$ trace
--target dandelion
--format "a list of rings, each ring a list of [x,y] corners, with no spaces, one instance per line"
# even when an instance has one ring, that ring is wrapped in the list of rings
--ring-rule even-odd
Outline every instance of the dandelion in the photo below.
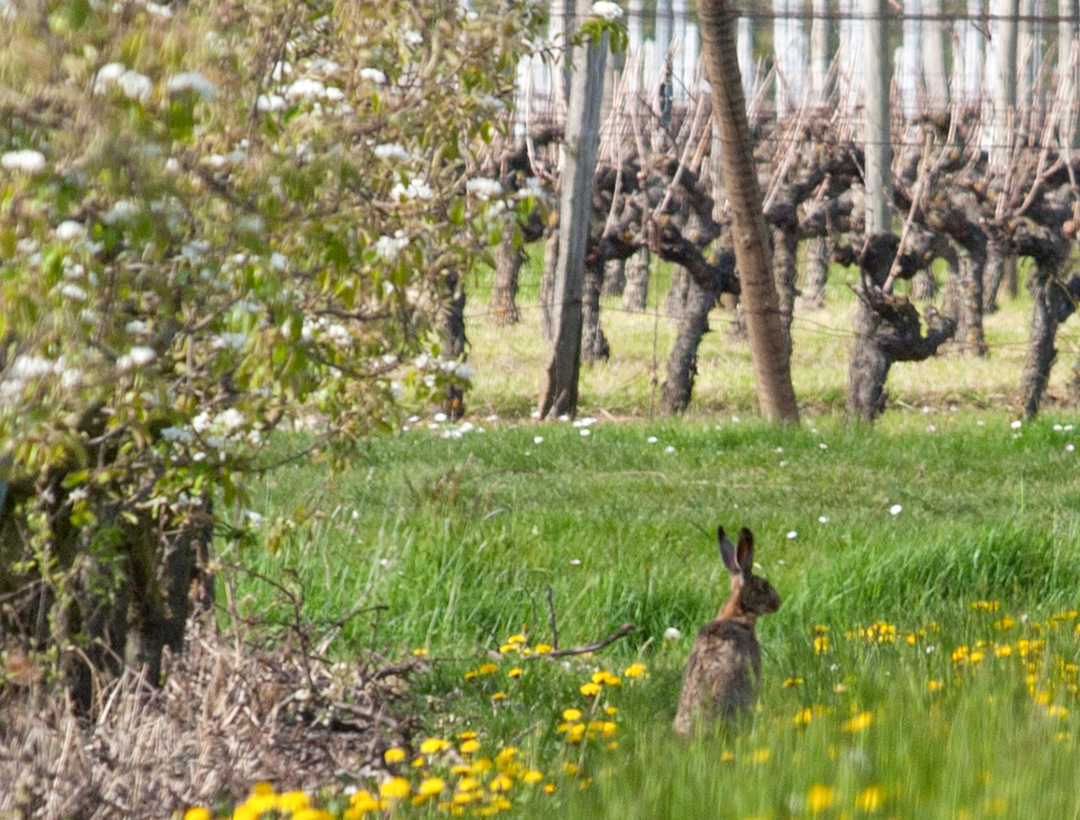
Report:
[[[797,531],[792,530],[787,533],[787,539],[792,540],[796,539],[798,534]]]
[[[771,749],[764,747],[755,751],[750,758],[751,762],[757,764],[763,764],[768,762],[771,758]]]
[[[568,708],[563,711],[563,716],[566,721],[572,722],[580,720],[582,716],[581,710],[576,708]]]
[[[902,505],[898,504],[893,504],[889,509],[890,515],[895,516],[902,512]]]
[[[853,733],[858,733],[863,731],[870,726],[874,715],[869,711],[864,711],[857,714],[843,724],[842,728],[844,732]]]
[[[417,791],[417,796],[421,801],[429,799],[441,793],[445,787],[445,782],[442,778],[436,777],[431,777],[422,781]]]
[[[516,667],[509,670],[507,674],[511,678],[520,678],[523,674],[523,669],[519,667]]]
[[[792,723],[797,726],[805,726],[810,722],[813,716],[812,708],[804,707],[796,713],[792,720]]]
[[[386,763],[390,764],[394,764],[402,762],[406,759],[406,751],[397,747],[393,747],[385,751],[383,756]]]
[[[206,807],[192,807],[186,811],[183,816],[183,820],[212,820],[213,815]]]
[[[602,689],[600,684],[593,682],[588,682],[581,685],[580,690],[581,694],[587,697],[591,697],[600,693]]]
[[[804,683],[804,679],[796,676],[797,677],[790,677],[783,681],[782,686],[784,688],[789,688],[801,685]]]
[[[814,784],[807,793],[806,798],[806,804],[811,813],[816,814],[823,812],[832,806],[835,801],[835,791],[833,788],[819,784]]]
[[[813,640],[813,647],[815,654],[824,654],[828,652],[829,648],[829,643],[827,635],[818,635]]]
[[[513,786],[513,779],[505,774],[500,774],[495,776],[491,782],[489,787],[492,792],[505,792],[511,790]]]
[[[402,777],[395,777],[381,784],[379,788],[380,796],[388,800],[397,800],[408,796],[411,790],[410,782]]]
[[[1019,430],[1022,426],[1022,420],[1014,420],[1010,425],[1011,429],[1015,430]]]
[[[856,809],[866,812],[875,812],[880,809],[884,801],[884,790],[881,786],[873,785],[858,793],[855,800]]]
[[[674,627],[668,627],[663,634],[663,639],[666,641],[677,641],[681,639],[682,635],[680,630]],[[630,677],[625,672],[624,671],[624,676]]]
[[[931,679],[927,681],[927,687],[929,691],[937,691],[941,689],[944,684],[942,680],[938,679]]]
[[[487,663],[482,665],[477,669],[477,673],[482,676],[487,676],[495,674],[498,670],[497,664],[491,663]]]
[[[633,679],[640,678],[647,676],[647,667],[641,663],[633,663],[625,669],[623,673],[624,677]]]
[[[606,671],[598,671],[593,674],[591,678],[592,682],[610,686],[617,686],[621,684],[621,679]]]
[[[538,644],[534,647],[534,651],[538,654],[545,654],[550,653],[553,649],[552,645],[546,644]]]
[[[440,738],[427,738],[420,744],[420,753],[427,755],[437,754],[450,746],[449,742]]]
[[[529,769],[522,773],[521,779],[523,783],[535,783],[543,780],[543,774],[541,771],[533,769]]]

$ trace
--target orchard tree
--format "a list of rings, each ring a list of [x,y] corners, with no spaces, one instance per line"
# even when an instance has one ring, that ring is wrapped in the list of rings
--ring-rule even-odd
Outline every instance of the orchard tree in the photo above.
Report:
[[[534,5],[460,0],[283,0],[95,3],[38,1],[0,8],[6,34],[0,62],[0,432],[0,633],[22,645],[4,648],[46,654],[85,704],[90,696],[91,670],[128,663],[158,678],[163,647],[181,647],[193,579],[206,579],[210,528],[242,503],[245,477],[303,452],[333,458],[363,435],[392,427],[403,404],[437,398],[469,381],[465,361],[441,356],[440,314],[457,283],[499,238],[489,227],[502,209],[533,206],[504,194],[498,183],[477,175],[479,156],[504,122],[522,39],[540,19]],[[292,521],[261,521],[269,544],[287,536]],[[268,443],[272,432],[301,426],[310,434]]]

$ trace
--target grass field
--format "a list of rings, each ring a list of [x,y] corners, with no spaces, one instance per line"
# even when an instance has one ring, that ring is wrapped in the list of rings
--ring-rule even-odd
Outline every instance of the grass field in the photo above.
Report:
[[[410,696],[423,729],[410,748],[386,750],[397,777],[382,784],[361,783],[319,805],[346,819],[369,814],[611,818],[1048,818],[1080,818],[1080,709],[1077,664],[1080,659],[1080,503],[1078,418],[1051,407],[1037,422],[1018,424],[1008,402],[1018,380],[1030,304],[1010,301],[987,322],[992,354],[985,360],[942,359],[894,368],[890,409],[876,427],[848,426],[841,417],[851,299],[841,270],[834,273],[826,311],[796,320],[794,374],[805,413],[802,425],[780,430],[759,422],[745,345],[728,339],[719,311],[701,350],[697,396],[685,420],[649,418],[654,344],[661,369],[674,330],[664,316],[605,311],[613,361],[584,372],[582,412],[600,420],[544,424],[530,421],[541,366],[534,262],[521,286],[525,322],[509,329],[485,323],[485,282],[472,283],[469,358],[477,373],[467,428],[422,418],[399,435],[371,440],[339,472],[302,462],[269,477],[250,502],[260,513],[305,516],[315,523],[272,555],[256,544],[244,547],[244,563],[303,594],[306,618],[328,622],[365,605],[386,608],[351,620],[334,650],[347,659],[375,649],[391,657],[426,656],[426,670],[412,677]],[[728,588],[713,538],[716,523],[755,530],[759,568],[785,598],[781,611],[758,622],[765,669],[757,709],[743,719],[682,743],[670,731],[683,671],[697,628],[714,615]],[[241,581],[239,607],[261,617],[289,619],[291,606],[250,575]],[[633,631],[598,652],[550,660],[553,614],[560,648],[586,644],[632,622]],[[307,797],[263,791],[237,812],[268,807],[306,805]],[[1075,360],[1076,330],[1065,326],[1062,359]],[[661,295],[670,271],[663,267],[656,278]]]
[[[323,485],[323,475],[309,464],[288,468],[268,485],[258,505],[273,512],[302,505],[326,511],[313,536],[270,556],[255,548],[248,557],[265,573],[304,583],[309,618],[334,618],[362,603],[387,605],[374,627],[367,615],[349,624],[343,654],[375,646],[398,656],[423,649],[431,665],[412,685],[425,731],[400,767],[411,796],[397,802],[401,813],[505,811],[517,816],[620,817],[1080,817],[1073,778],[1080,765],[1076,665],[1080,655],[1080,487],[1071,418],[1051,417],[1013,429],[1008,413],[894,413],[872,430],[825,418],[780,430],[755,421],[600,423],[586,427],[490,422],[456,440],[424,428],[366,444],[350,469],[335,475],[327,495],[308,497],[299,489]],[[697,627],[714,615],[728,585],[711,532],[717,522],[755,529],[761,570],[785,597],[780,612],[758,623],[765,663],[758,710],[744,721],[685,745],[669,732],[682,672]],[[537,645],[552,643],[547,596],[550,587],[561,647],[590,642],[631,621],[635,631],[596,654],[552,662],[535,657]],[[440,750],[411,765],[423,735],[469,749],[457,764]],[[250,611],[271,612],[273,597],[252,583],[243,590]],[[622,679],[585,696],[580,689],[599,670]],[[366,806],[361,790],[349,817]],[[669,627],[683,637],[665,641]]]

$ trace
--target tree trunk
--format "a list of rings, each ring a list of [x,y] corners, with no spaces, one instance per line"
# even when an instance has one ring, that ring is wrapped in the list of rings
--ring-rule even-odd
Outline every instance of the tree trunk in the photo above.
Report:
[[[987,244],[987,255],[984,274],[983,305],[985,313],[995,313],[998,299],[1003,297],[1008,298],[1016,283],[1016,258],[1012,253],[1005,238],[992,237]],[[1013,280],[1010,287],[1010,267]],[[1014,290],[1011,295],[1016,295]]]
[[[1080,297],[1080,274],[1076,274],[1066,284],[1057,277],[1059,263],[1049,260],[1042,260],[1032,278],[1030,287],[1034,304],[1027,352],[1021,378],[1021,395],[1025,416],[1031,418],[1037,414],[1048,383],[1052,366],[1056,358],[1055,341],[1058,328],[1075,310],[1075,306]]]
[[[806,264],[801,296],[798,301],[800,308],[804,310],[819,310],[825,306],[826,288],[830,259],[828,238],[815,236],[806,240]]]
[[[666,378],[661,388],[661,409],[668,414],[683,413],[689,405],[697,373],[697,353],[702,338],[709,329],[708,314],[715,305],[721,291],[718,279],[703,283],[688,275],[688,292],[674,344],[668,358]],[[734,260],[728,255],[729,265]]]
[[[983,356],[987,352],[983,327],[983,280],[987,259],[986,247],[973,244],[967,246],[953,242],[957,257],[956,267],[947,284],[943,312],[956,322],[955,342],[957,350],[964,356]]]
[[[735,48],[732,11],[727,0],[699,0],[698,11],[704,46],[706,68],[713,95],[713,115],[721,137],[724,165],[724,180],[733,215],[733,238],[743,306],[747,315],[747,324],[760,404],[763,415],[771,421],[798,422],[799,414],[791,378],[789,352],[779,318],[779,303],[770,265],[767,234]]]
[[[626,259],[610,259],[605,263],[603,282],[600,295],[607,297],[622,296],[626,285]]]
[[[789,358],[792,350],[791,328],[796,297],[796,278],[797,274],[796,259],[798,243],[797,229],[774,228],[772,233],[773,255],[773,266],[777,292],[780,324],[787,345]]]
[[[585,262],[592,208],[592,191],[598,145],[599,111],[607,37],[600,43],[575,45],[572,52],[572,76],[565,136],[559,224],[560,228],[559,254],[551,302],[553,310],[553,347],[545,373],[539,404],[540,418],[576,414],[582,338],[582,298],[585,274]],[[577,19],[586,19],[592,10],[590,0],[577,0]]]
[[[926,302],[932,301],[935,297],[937,290],[937,285],[931,272],[928,268],[924,268],[917,273],[912,279],[911,284],[911,290],[912,298],[919,301]]]
[[[625,266],[626,280],[622,303],[623,309],[631,311],[644,311],[647,306],[647,299],[650,269],[650,255],[647,248],[641,248],[628,258]]]
[[[552,343],[554,322],[553,316],[554,310],[553,296],[555,283],[555,277],[558,260],[559,236],[559,231],[557,227],[553,227],[549,229],[545,244],[545,252],[539,293],[540,307],[541,330],[543,341],[548,344]]]
[[[921,336],[919,313],[906,298],[884,293],[880,288],[886,279],[899,241],[894,233],[869,236],[867,250],[860,261],[861,281],[857,289],[858,303],[855,313],[855,339],[852,346],[847,389],[847,412],[850,417],[868,422],[872,421],[884,410],[886,399],[885,383],[891,364],[897,361],[920,361],[933,355],[955,330],[955,324],[951,319],[939,316],[931,306],[926,309],[927,335]]]
[[[686,304],[690,287],[690,275],[683,266],[674,266],[666,298],[666,305],[665,310],[668,317],[677,321],[681,318]]]
[[[442,355],[447,359],[456,360],[464,358],[467,341],[465,329],[464,313],[466,302],[464,283],[456,273],[449,273],[446,278],[447,301],[444,306],[441,319],[442,325]],[[444,401],[443,410],[450,419],[460,419],[464,414],[464,391],[460,386],[452,385],[447,388],[447,394]]]
[[[583,287],[582,310],[582,356],[586,364],[592,366],[597,360],[606,361],[610,358],[610,348],[600,324],[600,309],[601,275],[594,265],[586,265]]]
[[[496,264],[489,306],[489,310],[494,324],[501,325],[516,324],[520,319],[520,314],[516,304],[516,297],[520,269],[526,258],[521,242],[521,238],[512,227],[507,227],[496,254]]]

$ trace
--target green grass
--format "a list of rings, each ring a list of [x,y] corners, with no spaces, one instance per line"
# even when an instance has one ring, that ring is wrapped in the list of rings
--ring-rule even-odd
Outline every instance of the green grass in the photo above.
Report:
[[[542,784],[516,783],[507,795],[512,816],[655,818],[921,817],[1078,817],[1080,802],[1071,785],[1080,764],[1076,668],[1080,647],[1075,614],[1052,618],[1080,606],[1080,493],[1076,479],[1078,453],[1065,451],[1080,433],[1054,429],[1078,420],[1052,415],[1014,431],[1005,411],[889,413],[877,427],[849,426],[827,415],[784,430],[755,421],[598,423],[587,437],[569,424],[478,422],[488,429],[448,440],[424,427],[367,443],[325,489],[325,469],[308,463],[284,469],[266,484],[255,505],[263,512],[289,514],[299,506],[322,511],[310,533],[291,540],[274,556],[250,546],[245,558],[260,571],[304,590],[307,617],[334,619],[362,604],[387,607],[349,622],[336,651],[350,659],[373,648],[395,657],[426,648],[430,670],[411,681],[424,732],[449,739],[476,730],[486,756],[513,744],[524,767],[542,772]],[[711,534],[717,522],[755,530],[761,571],[785,597],[780,612],[759,622],[765,669],[757,712],[685,744],[669,732],[683,669],[697,628],[715,614],[728,586]],[[565,665],[498,651],[517,632],[534,645],[551,641],[547,589],[551,590],[561,647],[593,641],[631,620],[636,631],[593,656],[571,656]],[[618,706],[615,734],[572,745],[558,729],[564,708],[575,707],[600,720],[604,704]],[[598,667],[618,674],[639,660],[650,673],[587,698],[578,689]],[[273,615],[275,595],[249,577],[239,589],[246,612]],[[869,642],[858,630],[881,620],[896,629],[892,642]],[[438,757],[425,770],[459,780]],[[465,679],[494,656],[497,672]],[[1000,601],[997,611],[973,610],[972,601]],[[813,639],[825,635],[829,649],[816,653]],[[438,813],[435,800],[409,813]],[[681,640],[664,641],[669,626],[682,631]]]

